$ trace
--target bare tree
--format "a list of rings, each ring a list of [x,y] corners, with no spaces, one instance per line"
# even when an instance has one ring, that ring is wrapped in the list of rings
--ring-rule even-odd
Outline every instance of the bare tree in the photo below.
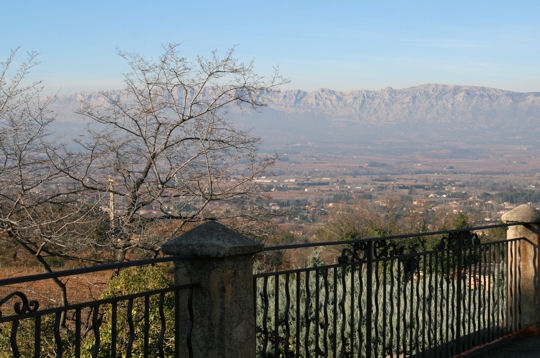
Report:
[[[50,127],[54,120],[54,114],[48,109],[52,99],[41,97],[42,87],[40,82],[27,82],[27,76],[36,64],[36,52],[27,53],[27,58],[18,66],[13,69],[18,50],[13,50],[5,62],[0,63],[0,221],[2,231],[15,240],[38,258],[49,253],[58,256],[68,256],[71,250],[81,251],[81,243],[74,239],[78,234],[86,236],[88,227],[86,224],[95,225],[95,219],[100,213],[95,207],[83,205],[79,197],[80,187],[66,176],[61,169],[52,163],[50,154],[59,153],[62,148],[56,139],[50,136]],[[84,232],[76,228],[84,228]]]
[[[94,193],[109,193],[112,200],[108,205],[113,216],[114,244],[121,250],[136,246],[157,249],[164,237],[157,238],[152,242],[141,242],[152,236],[148,229],[152,221],[167,219],[170,234],[174,235],[188,223],[200,220],[208,216],[213,202],[223,203],[247,197],[257,190],[253,178],[262,175],[275,158],[257,155],[258,139],[235,127],[228,118],[228,113],[234,105],[255,109],[264,105],[264,96],[276,86],[284,82],[277,72],[268,80],[254,73],[252,64],[239,63],[233,56],[232,49],[222,56],[215,52],[208,58],[199,57],[193,62],[179,55],[177,45],[168,45],[159,59],[153,61],[134,54],[120,53],[132,69],[125,77],[125,88],[121,91],[102,92],[99,98],[92,97],[82,103],[80,114],[91,120],[89,136],[78,143],[84,149],[62,163],[69,177],[78,181],[83,188]]]
[[[33,256],[45,270],[51,272],[53,269],[47,260],[48,256],[72,258],[85,249],[81,244],[84,240],[77,240],[77,236],[84,237],[88,236],[88,231],[82,228],[95,227],[101,213],[90,206],[84,205],[78,200],[79,188],[70,184],[62,171],[51,163],[49,154],[58,152],[59,148],[49,137],[49,128],[55,117],[48,109],[50,101],[41,99],[42,86],[40,82],[27,82],[27,76],[36,64],[36,52],[28,53],[26,58],[17,66],[18,50],[13,50],[5,62],[0,62],[0,239],[14,242]],[[64,304],[67,304],[66,286],[56,278],[56,283],[60,288]]]

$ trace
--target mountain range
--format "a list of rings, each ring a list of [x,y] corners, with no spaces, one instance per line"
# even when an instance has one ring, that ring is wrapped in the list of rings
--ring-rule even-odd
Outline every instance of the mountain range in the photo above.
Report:
[[[320,89],[315,91],[285,90],[270,93],[266,100],[267,106],[256,112],[230,110],[229,114],[241,127],[252,130],[253,134],[263,139],[263,149],[277,151],[305,150],[316,151],[347,151],[351,148],[368,148],[405,154],[409,151],[433,151],[443,147],[454,153],[466,153],[476,155],[496,147],[518,145],[540,150],[540,92],[523,93],[483,87],[433,84],[423,85],[401,89],[386,88],[381,90],[336,91],[328,89]],[[83,97],[97,102],[100,98],[94,93],[77,93],[70,95],[58,96],[52,108],[58,115],[57,127],[60,131],[73,133],[73,128],[80,126],[81,120],[74,113]]]

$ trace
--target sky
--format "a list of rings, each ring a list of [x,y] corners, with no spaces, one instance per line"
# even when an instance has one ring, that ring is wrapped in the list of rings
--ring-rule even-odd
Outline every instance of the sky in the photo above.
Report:
[[[0,60],[4,61],[12,49],[19,48],[17,60],[22,60],[28,51],[37,51],[39,64],[30,77],[43,81],[46,91],[61,94],[83,91],[121,88],[123,76],[130,69],[117,52],[122,51],[139,54],[148,58],[158,58],[167,43],[180,43],[179,53],[188,58],[210,55],[213,50],[223,53],[234,47],[236,57],[243,62],[254,62],[256,73],[269,76],[275,66],[291,82],[284,87],[309,91],[324,88],[343,91],[366,89],[403,88],[429,83],[483,86],[521,92],[540,91],[540,0],[467,0],[321,1],[270,0],[266,1],[122,0],[0,0]]]

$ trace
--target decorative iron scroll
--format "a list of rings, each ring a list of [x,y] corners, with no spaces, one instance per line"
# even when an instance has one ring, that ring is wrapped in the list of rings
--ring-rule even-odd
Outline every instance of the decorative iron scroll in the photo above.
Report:
[[[450,249],[448,250],[469,249],[479,247],[481,242],[479,236],[475,233],[470,232],[472,231],[453,231],[448,234],[448,236],[442,238],[437,246],[437,249],[441,250]]]
[[[375,241],[355,242],[349,247],[343,249],[340,256],[338,259],[338,263],[343,265],[350,264],[366,263],[372,260],[376,260],[401,255],[403,254],[404,248],[386,240],[379,240]]]
[[[461,274],[463,270],[467,269],[472,266],[481,261],[482,251],[486,249],[482,247],[480,238],[477,234],[470,231],[457,231],[448,233],[448,236],[442,238],[437,246],[437,250],[440,252],[444,252],[448,253],[441,257],[440,264],[441,270],[446,273],[451,278],[457,274]]]
[[[3,298],[0,302],[0,319],[2,316],[2,312],[1,308],[6,302],[10,301],[14,297],[19,299],[19,301],[15,302],[13,306],[13,309],[16,314],[21,315],[28,313],[36,312],[39,307],[39,302],[35,300],[29,300],[25,294],[19,291],[16,291]]]
[[[351,265],[369,264],[387,259],[396,258],[401,264],[401,269],[406,281],[412,279],[420,268],[421,261],[419,253],[424,248],[417,245],[404,245],[403,242],[382,239],[378,240],[356,241],[342,250],[341,254],[338,258],[338,264],[346,266]],[[480,260],[482,247],[480,238],[477,234],[470,231],[450,231],[448,235],[440,239],[436,247],[436,251],[442,254],[434,261],[432,269],[451,272],[458,270],[462,270],[474,264]]]
[[[363,242],[355,242],[349,247],[344,248],[342,251],[341,256],[338,257],[338,263],[342,265],[365,262],[367,261],[366,257],[367,243]]]

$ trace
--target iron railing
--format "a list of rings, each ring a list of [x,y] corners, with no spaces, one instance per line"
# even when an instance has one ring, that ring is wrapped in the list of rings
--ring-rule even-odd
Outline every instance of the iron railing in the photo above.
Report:
[[[135,261],[12,278],[0,280],[0,353],[1,357],[110,357],[123,356],[158,357],[173,356],[177,349],[175,335],[175,309],[183,309],[192,312],[190,299],[180,303],[179,295],[190,297],[193,286],[175,286],[171,283],[155,287],[144,282],[144,274],[150,281],[157,280],[155,271],[127,273],[132,276],[141,275],[139,286],[131,284],[124,293],[119,287],[111,289],[111,277],[120,277],[122,270],[142,270],[147,267],[166,271],[175,257]]]
[[[520,273],[517,267],[508,267],[507,255],[519,255],[519,240],[490,239],[489,231],[507,225],[494,225],[466,230],[448,231],[346,241],[267,247],[266,252],[314,248],[319,256],[327,256],[333,249],[336,253],[334,261],[327,264],[321,259],[312,260],[316,265],[306,268],[254,274],[255,302],[257,310],[257,355],[264,357],[401,357],[408,356],[449,357],[498,338],[521,328],[520,308],[508,309],[509,295],[518,295]]]

